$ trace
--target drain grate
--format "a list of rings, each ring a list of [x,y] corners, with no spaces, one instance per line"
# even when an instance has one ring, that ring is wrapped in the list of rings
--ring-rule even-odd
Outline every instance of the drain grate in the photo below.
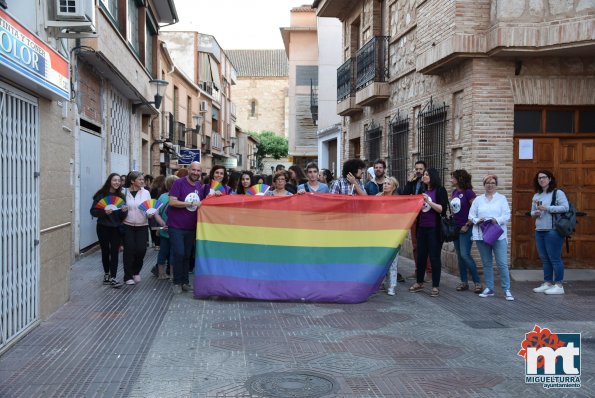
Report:
[[[304,371],[297,371],[295,372],[273,372],[250,377],[246,382],[246,387],[250,393],[258,396],[274,398],[319,398],[335,392],[337,388],[337,382],[328,376],[314,372]]]
[[[489,329],[504,328],[508,328],[508,326],[492,320],[481,320],[477,321],[461,321],[470,327],[476,329]]]

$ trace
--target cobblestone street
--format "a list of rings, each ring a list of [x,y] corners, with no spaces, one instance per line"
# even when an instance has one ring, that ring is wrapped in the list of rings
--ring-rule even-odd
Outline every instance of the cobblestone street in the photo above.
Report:
[[[407,292],[408,283],[399,284],[395,298],[380,292],[365,303],[355,305],[219,300],[195,300],[190,293],[173,296],[169,282],[155,279],[149,273],[149,265],[155,264],[156,252],[151,249],[146,256],[142,283],[113,290],[101,285],[100,256],[98,251],[76,262],[72,271],[71,301],[0,357],[0,397],[257,397],[261,387],[276,386],[274,397],[435,397],[439,396],[522,397],[545,396],[546,390],[540,385],[524,384],[524,362],[517,354],[524,336],[536,324],[556,332],[582,332],[582,388],[574,390],[554,390],[557,397],[595,397],[593,343],[595,332],[593,290],[592,282],[569,282],[564,297],[537,295],[530,290],[534,283],[513,283],[514,302],[505,301],[503,296],[483,300],[471,292],[455,292],[455,277],[444,274],[439,298],[431,298],[428,290],[414,294]],[[282,388],[305,378],[312,379],[311,390],[284,394]],[[409,260],[402,259],[399,270],[405,275],[412,274],[413,266]]]

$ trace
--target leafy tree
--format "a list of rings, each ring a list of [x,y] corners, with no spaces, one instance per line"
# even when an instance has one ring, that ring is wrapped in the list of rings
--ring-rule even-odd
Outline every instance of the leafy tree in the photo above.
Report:
[[[262,160],[266,157],[272,157],[275,159],[279,159],[288,155],[288,142],[287,138],[278,135],[270,131],[262,131],[259,133],[248,133],[259,141],[256,146],[257,150],[256,155],[257,166],[259,170],[262,170],[263,164]]]

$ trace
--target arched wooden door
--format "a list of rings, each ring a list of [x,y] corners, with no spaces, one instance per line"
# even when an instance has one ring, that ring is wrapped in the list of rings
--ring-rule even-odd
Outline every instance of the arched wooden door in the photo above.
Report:
[[[564,189],[570,200],[579,211],[587,214],[578,218],[577,232],[569,240],[569,252],[564,245],[563,256],[566,268],[595,268],[595,138],[514,138],[513,188],[512,203],[513,208],[511,250],[513,268],[542,268],[536,251],[534,239],[534,223],[529,214],[533,193],[533,178],[536,172],[541,169],[551,170],[557,179],[558,187]],[[519,159],[527,156],[529,152],[518,149],[520,144],[527,149],[532,148],[532,159]]]

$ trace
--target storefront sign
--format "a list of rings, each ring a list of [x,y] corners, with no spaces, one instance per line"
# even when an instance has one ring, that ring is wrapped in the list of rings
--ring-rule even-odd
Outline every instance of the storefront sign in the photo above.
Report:
[[[69,81],[69,62],[63,57],[11,17],[4,11],[0,9],[0,71],[3,75],[32,90],[53,99],[70,99]]]
[[[233,168],[237,167],[238,159],[234,157],[229,157],[231,158],[226,158],[217,163],[220,164],[229,169],[233,169]]]

